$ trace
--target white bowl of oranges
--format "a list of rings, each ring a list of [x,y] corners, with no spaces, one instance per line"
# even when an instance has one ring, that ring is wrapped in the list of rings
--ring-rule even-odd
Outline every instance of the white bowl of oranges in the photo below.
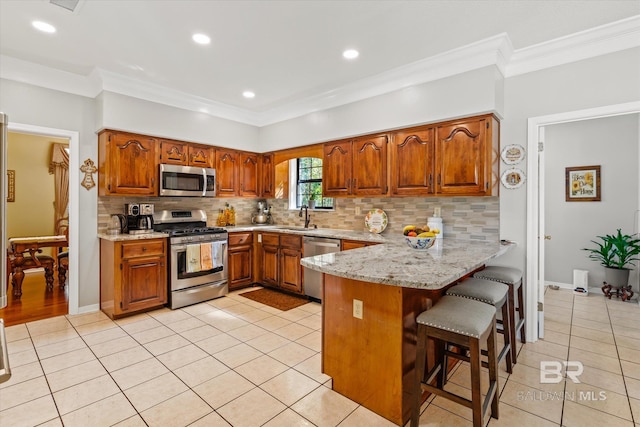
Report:
[[[431,230],[427,225],[423,226],[408,225],[403,228],[403,234],[406,242],[412,249],[428,249],[435,243],[436,237],[440,230]]]

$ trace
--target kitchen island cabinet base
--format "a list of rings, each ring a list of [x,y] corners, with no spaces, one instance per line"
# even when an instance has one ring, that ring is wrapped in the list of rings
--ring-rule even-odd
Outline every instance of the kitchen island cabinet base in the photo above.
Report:
[[[415,379],[415,364],[417,333],[416,317],[439,299],[447,289],[430,290],[400,287],[366,282],[324,274],[323,301],[322,368],[324,373],[332,377],[334,390],[398,425],[404,425],[409,420],[412,386]],[[353,316],[353,300],[362,301],[362,319]]]

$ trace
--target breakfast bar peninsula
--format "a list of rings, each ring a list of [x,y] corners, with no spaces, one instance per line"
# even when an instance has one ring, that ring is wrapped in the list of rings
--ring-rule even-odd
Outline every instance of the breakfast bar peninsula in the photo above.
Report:
[[[398,425],[405,425],[410,416],[411,385],[415,380],[416,316],[436,303],[445,290],[462,278],[482,268],[486,262],[505,253],[512,245],[498,242],[440,239],[431,249],[415,250],[406,245],[402,237],[378,245],[306,258],[301,261],[302,266],[324,273],[324,284],[322,294],[322,371],[332,377],[334,390]]]

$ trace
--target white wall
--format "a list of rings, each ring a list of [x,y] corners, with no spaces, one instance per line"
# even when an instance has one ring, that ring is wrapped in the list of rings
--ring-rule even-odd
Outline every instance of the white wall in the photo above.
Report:
[[[6,80],[0,78],[0,110],[8,115],[9,122],[51,128],[75,131],[79,132],[79,156],[81,163],[89,157],[97,163],[97,139],[94,131],[96,121],[95,100],[88,98]],[[80,308],[99,303],[99,248],[97,236],[97,186],[88,191],[83,188],[70,188],[70,192],[79,192],[79,273],[78,304]],[[81,173],[73,170],[69,173]]]
[[[503,103],[503,78],[495,67],[491,66],[458,75],[392,92],[361,101],[314,113],[260,128],[260,151],[270,151],[321,142],[383,130],[391,129],[490,112],[495,112],[502,117]]]
[[[553,238],[545,242],[545,280],[571,285],[573,278],[573,269],[589,270],[589,286],[601,287],[604,277],[604,269],[597,263],[588,258],[588,253],[580,248],[595,247],[591,240],[596,240],[597,235],[614,234],[619,227],[626,234],[634,234],[634,215],[638,207],[638,193],[640,189],[639,165],[638,160],[640,140],[638,132],[639,114],[634,114],[560,124],[546,127],[545,134],[545,233]],[[565,167],[586,166],[601,165],[601,202],[565,202]],[[637,283],[633,275],[629,283]]]
[[[181,109],[110,92],[103,92],[97,99],[100,111],[96,130],[105,128],[135,132],[149,135],[205,144],[250,151],[265,151],[258,149],[258,127],[215,117],[206,114]]]
[[[640,48],[635,48],[514,77],[505,80],[505,117],[501,122],[501,145],[519,144],[527,148],[527,118],[636,101],[640,99]],[[526,186],[536,184],[528,182],[524,186],[514,190],[501,189],[501,238],[517,241],[519,246],[502,257],[496,264],[511,265],[524,269],[525,263],[527,211],[526,196]],[[507,165],[501,164],[501,171],[507,170]]]

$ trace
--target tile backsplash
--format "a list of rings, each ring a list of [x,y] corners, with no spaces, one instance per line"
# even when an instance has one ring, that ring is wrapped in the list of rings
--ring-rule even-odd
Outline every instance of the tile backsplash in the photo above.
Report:
[[[427,218],[432,215],[435,207],[440,207],[444,224],[444,236],[450,238],[484,240],[495,241],[499,240],[499,197],[448,197],[434,198],[407,197],[403,198],[337,198],[335,211],[309,211],[312,225],[316,224],[320,228],[329,228],[365,231],[364,218],[368,210],[378,208],[384,209],[388,217],[388,225],[384,235],[400,233],[403,227],[409,224],[422,225],[427,223]],[[215,225],[217,214],[228,203],[236,209],[236,225],[251,225],[251,218],[256,209],[256,200],[244,198],[204,198],[158,197],[154,198],[132,197],[98,197],[98,232],[105,232],[111,214],[124,213],[124,204],[129,203],[153,203],[156,210],[177,210],[204,209],[207,213],[209,226]],[[298,216],[299,210],[288,210],[288,200],[276,199],[267,199],[271,206],[275,225],[299,226],[303,224],[303,219]],[[356,207],[360,208],[360,214],[356,215]]]

